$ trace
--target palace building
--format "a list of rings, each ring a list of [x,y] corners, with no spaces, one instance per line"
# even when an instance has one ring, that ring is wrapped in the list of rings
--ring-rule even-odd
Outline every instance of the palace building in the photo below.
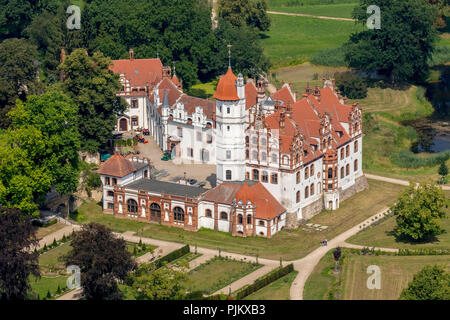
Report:
[[[139,128],[148,129],[162,150],[170,150],[175,159],[216,165],[217,186],[209,190],[192,186],[154,180],[149,174],[149,159],[126,159],[116,154],[103,164],[100,172],[104,186],[104,211],[120,216],[178,227],[194,231],[202,227],[229,232],[234,235],[270,237],[283,228],[295,228],[299,222],[310,218],[324,209],[334,210],[339,208],[340,202],[368,187],[362,169],[362,114],[358,104],[349,105],[335,88],[334,80],[323,80],[323,88],[307,86],[301,98],[287,83],[271,96],[267,96],[263,80],[246,79],[240,74],[236,76],[230,68],[219,80],[213,101],[189,96],[183,92],[182,83],[171,69],[162,65],[159,59],[134,59],[132,49],[129,60],[115,60],[111,69],[120,75],[122,90],[118,93],[128,101],[130,107],[118,120],[116,130],[120,132]]]

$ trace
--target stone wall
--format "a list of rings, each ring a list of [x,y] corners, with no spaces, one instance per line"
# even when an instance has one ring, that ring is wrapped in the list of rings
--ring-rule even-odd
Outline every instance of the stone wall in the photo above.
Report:
[[[297,213],[293,212],[289,212],[287,213],[286,214],[286,223],[285,228],[289,230],[297,228],[299,224],[299,220],[297,218]]]
[[[344,201],[357,193],[369,188],[369,186],[366,178],[364,174],[362,176],[358,178],[355,180],[355,184],[348,188],[344,190],[339,189],[340,202]]]
[[[318,200],[303,208],[302,209],[302,217],[304,220],[308,220],[314,216],[320,213],[324,208],[324,205],[323,196]]]

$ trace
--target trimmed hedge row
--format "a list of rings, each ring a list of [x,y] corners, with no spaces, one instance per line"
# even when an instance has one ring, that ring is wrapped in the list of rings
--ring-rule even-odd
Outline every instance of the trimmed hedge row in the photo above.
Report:
[[[399,249],[398,255],[401,256],[407,256],[428,255],[450,255],[450,250],[446,249],[423,248],[422,248],[418,249],[412,249],[414,250],[408,249]]]
[[[257,291],[273,282],[282,277],[288,274],[294,270],[293,265],[294,264],[290,264],[284,267],[280,267],[272,271],[258,279],[251,285],[246,286],[236,291],[233,295],[235,299],[239,300]]]
[[[156,269],[160,268],[165,264],[163,263],[168,263],[181,257],[189,253],[190,249],[189,245],[187,245],[170,253],[153,262],[152,264],[154,264]]]

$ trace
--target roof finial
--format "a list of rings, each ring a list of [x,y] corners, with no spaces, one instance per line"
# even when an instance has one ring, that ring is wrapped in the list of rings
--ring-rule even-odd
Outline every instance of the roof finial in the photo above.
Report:
[[[229,60],[228,58],[229,61],[228,68],[231,69],[231,49],[232,45],[230,44],[227,45],[228,51],[228,56]]]
[[[173,75],[176,76],[176,72],[175,61],[171,62],[173,63]]]

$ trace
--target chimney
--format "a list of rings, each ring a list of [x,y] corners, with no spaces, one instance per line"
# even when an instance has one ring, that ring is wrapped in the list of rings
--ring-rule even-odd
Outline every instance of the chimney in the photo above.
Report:
[[[134,59],[134,52],[133,48],[130,48],[129,51],[129,58],[132,62]]]
[[[320,95],[321,95],[319,87],[316,85],[314,89],[314,95],[319,102],[320,102]]]
[[[279,125],[280,129],[286,128],[285,127],[285,113],[283,109],[280,113],[280,118]]]

